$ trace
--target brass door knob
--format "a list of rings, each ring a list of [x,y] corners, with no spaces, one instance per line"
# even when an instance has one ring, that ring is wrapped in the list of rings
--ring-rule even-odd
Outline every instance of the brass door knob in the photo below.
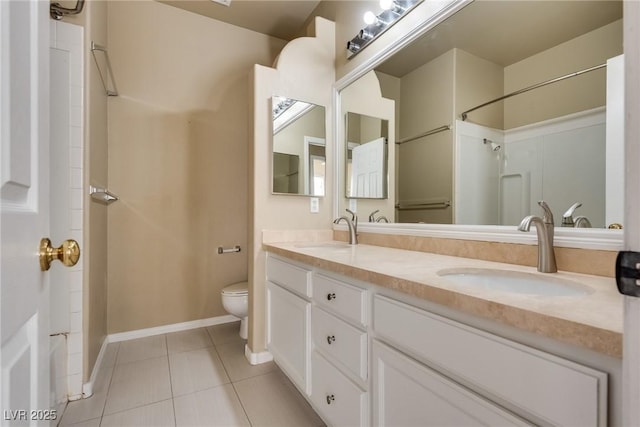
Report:
[[[39,258],[41,270],[46,271],[50,269],[51,263],[52,261],[57,260],[61,261],[65,266],[69,267],[73,266],[78,262],[80,255],[80,248],[78,243],[74,240],[65,240],[61,246],[57,248],[52,248],[50,239],[46,238],[42,238],[40,244]]]

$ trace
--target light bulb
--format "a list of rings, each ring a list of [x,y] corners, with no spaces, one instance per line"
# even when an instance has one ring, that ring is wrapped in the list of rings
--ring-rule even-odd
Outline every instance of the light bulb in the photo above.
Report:
[[[384,10],[388,10],[392,8],[394,4],[394,1],[392,0],[380,0],[379,5],[380,3],[380,7]]]
[[[377,17],[376,16],[373,12],[369,11],[367,11],[364,15],[363,17],[364,21],[367,25],[371,25],[375,23],[377,21]]]

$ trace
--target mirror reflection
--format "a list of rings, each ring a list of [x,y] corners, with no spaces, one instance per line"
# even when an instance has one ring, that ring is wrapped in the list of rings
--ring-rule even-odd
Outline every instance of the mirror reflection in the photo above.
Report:
[[[624,79],[616,66],[622,51],[622,3],[618,1],[554,2],[524,1],[513,2],[475,1],[376,68],[382,95],[396,102],[395,155],[395,173],[390,174],[390,188],[395,188],[395,221],[409,223],[517,225],[525,215],[539,213],[538,200],[546,200],[553,211],[556,225],[605,227],[613,223],[622,223],[622,179],[621,136],[610,135],[612,130],[621,127],[611,105],[621,102],[621,96],[614,95]],[[519,94],[494,103],[489,102],[515,92]],[[539,85],[569,74],[567,79],[548,84]]]
[[[346,173],[346,198],[366,198],[381,199],[387,197],[387,181],[388,121],[375,117],[348,112],[347,116]]]
[[[277,194],[290,194],[312,196],[325,196],[325,164],[326,160],[325,145],[325,107],[281,96],[273,96],[272,100],[273,120],[272,165],[272,193]]]

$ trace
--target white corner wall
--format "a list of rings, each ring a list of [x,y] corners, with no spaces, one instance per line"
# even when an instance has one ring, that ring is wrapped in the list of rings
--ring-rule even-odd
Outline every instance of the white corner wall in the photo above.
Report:
[[[250,128],[251,132],[249,154],[249,246],[248,250],[249,264],[249,333],[248,346],[250,353],[259,354],[266,350],[265,316],[265,253],[262,248],[263,230],[331,229],[334,166],[331,161],[334,157],[335,143],[333,139],[332,126],[333,109],[332,88],[335,81],[335,23],[317,17],[314,23],[315,36],[296,39],[287,44],[280,54],[273,68],[255,65],[250,77],[250,103],[252,110]],[[319,199],[319,213],[310,213],[310,199],[305,196],[275,195],[271,193],[272,177],[272,149],[271,98],[275,95],[284,96],[308,102],[325,107],[326,145],[327,166],[324,198]]]

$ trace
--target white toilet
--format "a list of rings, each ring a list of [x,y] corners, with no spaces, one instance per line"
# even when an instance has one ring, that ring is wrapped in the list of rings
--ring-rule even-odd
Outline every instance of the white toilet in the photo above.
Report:
[[[224,288],[221,293],[223,306],[227,312],[241,319],[240,329],[239,334],[242,339],[247,339],[248,333],[248,282],[245,281],[232,284]]]

